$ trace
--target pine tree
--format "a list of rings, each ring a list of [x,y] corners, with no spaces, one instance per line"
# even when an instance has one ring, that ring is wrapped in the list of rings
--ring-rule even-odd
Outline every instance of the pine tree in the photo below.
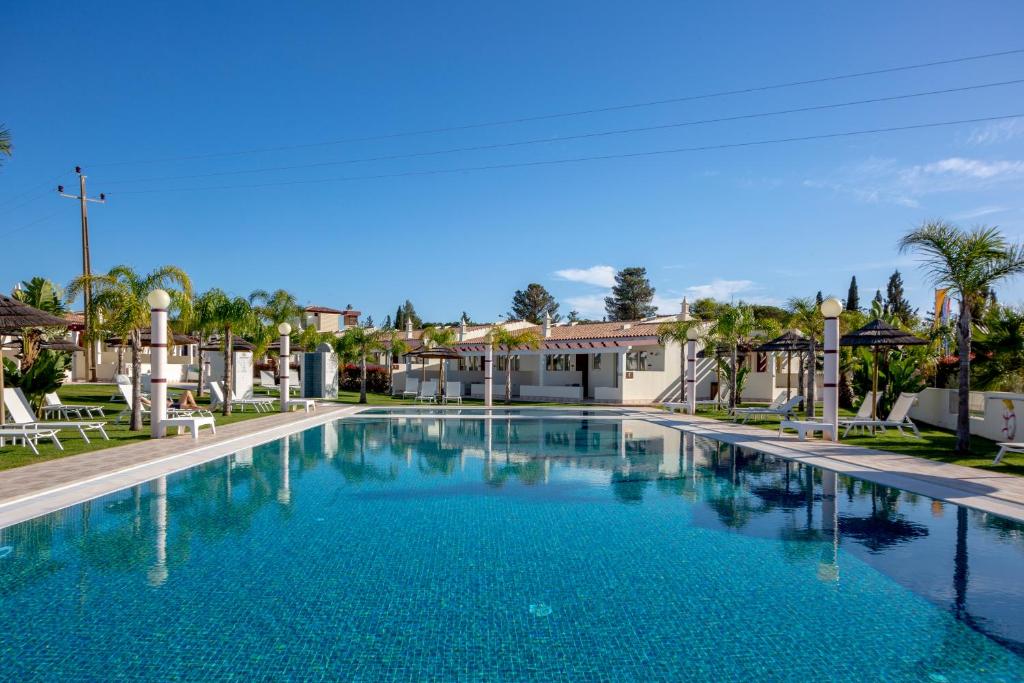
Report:
[[[579,322],[580,318],[579,312],[573,309],[568,315],[567,319],[569,323]]]
[[[401,330],[405,330],[405,319],[403,307],[399,306],[396,311],[394,322],[395,328]]]
[[[857,311],[860,309],[858,288],[856,276],[852,276],[848,291],[845,309],[848,311]]]
[[[610,321],[621,321],[642,319],[655,315],[657,308],[652,304],[655,292],[647,277],[645,267],[630,267],[620,270],[615,276],[615,284],[612,289],[611,296],[605,297],[605,305],[607,316]]]
[[[392,319],[390,315],[391,314],[387,315],[384,322],[382,326],[382,329],[392,329],[393,325],[392,324]]]
[[[880,290],[876,290],[876,293],[873,300],[874,302],[884,309],[884,300]]]
[[[368,315],[365,320],[363,326],[367,328],[372,328],[374,327],[374,323],[372,315]]]
[[[541,285],[537,283],[530,283],[525,290],[517,290],[513,297],[511,310],[507,317],[513,320],[523,320],[536,324],[540,324],[544,321],[545,313],[550,314],[552,322],[558,322],[561,316],[557,313],[559,306],[554,297]]]
[[[887,284],[886,298],[884,304],[884,309],[887,314],[892,316],[901,323],[906,326],[911,325],[916,314],[916,310],[911,308],[909,301],[904,297],[904,288],[901,274],[897,269],[890,277]]]
[[[460,322],[467,325],[471,325],[471,319],[467,312],[463,311],[460,317]]]
[[[820,308],[820,307],[824,301],[823,293],[819,290],[816,294],[815,299],[816,306]]]
[[[423,325],[422,319],[417,314],[411,301],[407,299],[401,308],[402,314],[402,323],[404,328],[407,321],[411,320],[414,328],[421,328]]]

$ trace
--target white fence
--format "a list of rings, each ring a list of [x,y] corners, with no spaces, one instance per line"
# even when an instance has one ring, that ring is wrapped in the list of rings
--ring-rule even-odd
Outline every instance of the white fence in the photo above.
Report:
[[[999,441],[1016,440],[1019,436],[1024,437],[1024,428],[1018,429],[1018,411],[1024,419],[1024,394],[1004,392],[971,392],[970,400],[971,420],[971,433],[990,439]],[[956,429],[958,397],[956,389],[945,389],[927,388],[920,393],[918,402],[910,412],[911,419],[951,430]]]

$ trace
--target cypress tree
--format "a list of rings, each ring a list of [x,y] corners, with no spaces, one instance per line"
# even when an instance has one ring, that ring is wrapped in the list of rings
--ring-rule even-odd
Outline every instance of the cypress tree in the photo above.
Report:
[[[897,270],[890,276],[887,286],[886,298],[884,304],[886,313],[892,316],[904,325],[910,325],[916,313],[904,295],[904,288],[901,273]]]
[[[856,276],[852,276],[848,291],[845,309],[849,311],[857,311],[860,309],[858,288]]]
[[[819,290],[816,294],[815,298],[816,306],[820,308],[824,300],[823,293]]]

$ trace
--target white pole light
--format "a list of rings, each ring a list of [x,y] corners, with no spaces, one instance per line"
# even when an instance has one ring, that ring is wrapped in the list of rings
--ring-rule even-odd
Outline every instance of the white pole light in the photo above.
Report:
[[[168,308],[170,304],[170,295],[162,289],[155,289],[148,294],[147,301],[151,308],[151,332],[150,351],[151,373],[151,438],[161,438],[167,433],[164,424],[167,416],[167,330]]]
[[[823,404],[824,410],[823,421],[832,425],[831,436],[832,441],[838,441],[838,424],[839,336],[840,328],[839,317],[843,309],[843,305],[841,301],[833,297],[825,300],[820,306],[824,321],[824,389]]]
[[[278,325],[278,331],[280,335],[280,350],[278,368],[278,384],[280,395],[280,412],[288,412],[289,408],[290,390],[290,335],[292,328],[288,322],[283,322]]]

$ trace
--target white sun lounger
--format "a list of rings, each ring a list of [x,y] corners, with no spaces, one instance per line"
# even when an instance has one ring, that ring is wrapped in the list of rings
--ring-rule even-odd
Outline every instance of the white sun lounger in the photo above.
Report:
[[[109,440],[103,422],[93,421],[44,422],[39,420],[33,411],[31,405],[20,388],[4,388],[3,393],[3,399],[9,415],[14,425],[20,427],[31,427],[40,429],[77,430],[86,443],[90,442],[87,431],[98,431],[104,440]]]
[[[843,438],[847,435],[851,429],[861,428],[874,430],[878,429],[884,432],[888,428],[895,428],[901,435],[905,435],[904,428],[912,429],[915,437],[921,438],[919,431],[908,415],[910,408],[918,401],[918,394],[902,393],[897,399],[886,419],[852,419],[840,420],[840,426],[845,428]]]
[[[16,444],[21,441],[22,445],[29,447],[37,456],[39,453],[37,446],[40,439],[50,439],[59,450],[63,451],[64,449],[58,438],[58,430],[54,429],[42,429],[34,427],[25,427],[6,424],[0,427],[0,446],[4,445],[5,440],[9,439]]]
[[[783,401],[781,404],[759,407],[744,407],[736,408],[733,412],[733,416],[734,420],[742,417],[742,423],[746,423],[749,418],[756,416],[779,416],[785,419],[789,419],[803,399],[803,397],[799,395],[794,396],[787,400],[782,395]]]
[[[280,385],[269,371],[260,371],[260,385],[269,391],[275,392],[280,396],[281,390]],[[290,377],[289,390],[289,394],[298,392],[299,388],[297,384],[291,383]]]
[[[274,399],[266,398],[254,398],[240,399],[232,393],[232,404],[238,406],[239,410],[244,412],[246,406],[251,406],[258,412],[269,412],[272,410]],[[223,404],[225,395],[223,385],[217,381],[213,381],[209,384],[214,399],[211,406],[218,406]]]
[[[69,419],[74,415],[75,417],[82,418],[84,413],[86,417],[104,417],[103,407],[78,404],[63,404],[58,396],[55,392],[49,392],[44,395],[44,404],[41,409],[44,419],[52,413],[56,413],[60,418]]]
[[[414,377],[406,377],[405,389],[401,393],[402,398],[416,398],[418,395],[419,379]]]
[[[421,384],[419,393],[417,394],[416,399],[419,402],[423,402],[436,403],[437,399],[437,380],[426,380]]]
[[[452,402],[462,405],[462,386],[461,382],[454,381],[456,382],[446,382],[445,391],[443,398],[444,403]]]
[[[999,446],[999,450],[993,461],[993,464],[998,464],[1007,453],[1024,453],[1024,442],[1001,442],[997,444]]]

